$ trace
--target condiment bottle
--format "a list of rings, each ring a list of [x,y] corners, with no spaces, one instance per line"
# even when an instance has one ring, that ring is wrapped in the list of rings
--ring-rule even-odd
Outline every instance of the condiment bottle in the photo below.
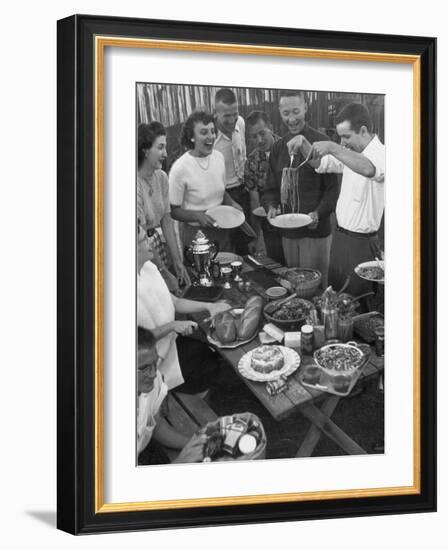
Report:
[[[303,354],[311,355],[313,351],[314,343],[314,330],[313,326],[309,325],[303,325],[301,328],[301,350]]]

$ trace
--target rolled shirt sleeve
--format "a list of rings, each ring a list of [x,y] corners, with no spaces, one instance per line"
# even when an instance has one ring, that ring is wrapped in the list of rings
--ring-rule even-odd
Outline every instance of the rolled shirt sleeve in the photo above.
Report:
[[[171,205],[178,206],[182,206],[184,201],[185,189],[186,182],[182,176],[182,171],[178,170],[176,165],[174,164],[170,172],[169,177],[169,201]]]
[[[366,148],[363,152],[364,156],[369,159],[375,169],[375,173],[370,179],[379,183],[384,183],[385,179],[385,150],[384,146],[380,147],[371,147]]]

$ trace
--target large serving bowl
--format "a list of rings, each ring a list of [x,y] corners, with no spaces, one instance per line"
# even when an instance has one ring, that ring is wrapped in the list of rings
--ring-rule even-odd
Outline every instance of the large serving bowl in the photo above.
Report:
[[[284,276],[289,283],[290,283],[293,290],[299,298],[308,298],[314,296],[321,283],[322,276],[319,270],[308,268],[289,268]]]
[[[366,357],[364,352],[357,346],[355,342],[347,343],[334,343],[323,346],[314,352],[314,359],[317,365],[326,373],[332,377],[340,375],[353,375],[364,363]]]
[[[310,311],[313,307],[312,303],[306,299],[295,297],[289,302],[279,308],[279,302],[285,299],[272,301],[265,306],[263,311],[265,319],[269,322],[272,323],[280,328],[284,331],[292,331],[300,329],[302,325],[306,323],[306,319],[309,315]]]

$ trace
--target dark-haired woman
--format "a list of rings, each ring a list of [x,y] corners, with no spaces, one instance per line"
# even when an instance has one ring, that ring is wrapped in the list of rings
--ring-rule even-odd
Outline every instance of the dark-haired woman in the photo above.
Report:
[[[166,130],[160,122],[153,122],[149,124],[140,124],[138,128],[138,162],[137,185],[137,215],[140,223],[149,236],[151,246],[154,252],[155,260],[170,289],[174,292],[178,287],[177,283],[190,284],[189,276],[182,261],[170,211],[168,177],[162,169],[162,165],[167,156],[166,147]],[[157,231],[158,227],[162,230],[177,279],[168,271],[169,261],[166,250]]]
[[[184,245],[189,245],[200,228],[209,239],[218,241],[221,250],[230,250],[229,230],[219,228],[215,220],[205,213],[211,208],[224,204],[230,205],[239,208],[225,192],[225,167],[223,154],[213,149],[216,136],[216,129],[213,115],[202,111],[198,111],[189,116],[183,127],[181,137],[181,143],[187,150],[172,166],[169,176],[169,191],[172,217],[184,223],[182,232]]]

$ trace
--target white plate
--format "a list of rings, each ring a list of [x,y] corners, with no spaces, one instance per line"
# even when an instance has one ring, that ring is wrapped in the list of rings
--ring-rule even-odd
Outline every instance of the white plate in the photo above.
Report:
[[[243,262],[243,258],[240,256],[236,254],[228,252],[219,252],[216,257],[215,259],[221,264],[229,264],[235,261],[239,261]]]
[[[384,283],[384,277],[381,279],[373,279],[360,274],[360,268],[378,267],[378,264],[376,260],[372,261],[363,262],[354,268],[355,273],[361,278],[368,281],[373,282],[380,283]],[[384,261],[379,260],[379,264],[383,269],[384,272]]]
[[[268,288],[265,292],[267,296],[272,299],[275,299],[283,297],[287,294],[287,291],[285,287],[281,286],[276,286]]]
[[[295,213],[285,214],[279,215],[269,220],[270,223],[275,227],[282,229],[294,229],[306,226],[312,223],[312,219],[309,215],[305,214]]]
[[[229,229],[238,227],[244,223],[245,219],[243,212],[231,206],[225,205],[221,205],[210,209],[206,211],[206,214],[214,218],[219,227],[225,229]]]
[[[251,367],[251,363],[252,353],[256,350],[252,350],[246,353],[240,360],[238,365],[238,369],[241,375],[248,379],[253,381],[264,382],[275,380],[281,376],[287,377],[299,368],[301,359],[298,353],[293,349],[282,346],[278,346],[281,350],[284,356],[284,365],[281,370],[264,374],[256,371]]]
[[[267,217],[267,214],[265,209],[261,206],[260,206],[256,208],[251,212],[256,216],[261,217]]]

